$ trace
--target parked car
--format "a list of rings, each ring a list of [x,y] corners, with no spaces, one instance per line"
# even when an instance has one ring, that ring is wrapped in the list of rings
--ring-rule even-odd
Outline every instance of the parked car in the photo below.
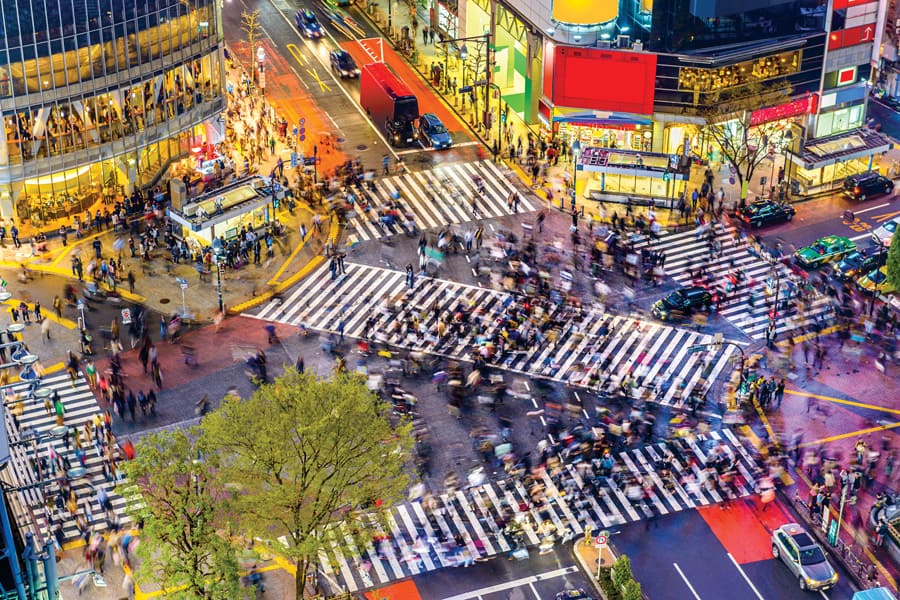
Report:
[[[687,315],[696,310],[709,310],[715,299],[712,292],[707,288],[700,286],[687,286],[674,291],[664,298],[659,300],[652,306],[651,311],[653,315],[662,320],[667,320]]]
[[[769,200],[760,200],[750,204],[739,211],[739,217],[742,222],[751,227],[757,228],[776,223],[787,222],[792,220],[797,211],[790,205]]]
[[[420,140],[424,146],[436,149],[442,149],[449,148],[452,144],[452,139],[450,134],[439,118],[434,113],[425,113],[419,117],[419,134]]]
[[[576,589],[572,589],[564,590],[556,594],[555,600],[593,600],[593,597],[580,588]]]
[[[295,13],[295,22],[297,27],[304,36],[309,39],[320,39],[323,35],[323,29],[315,14],[309,10],[300,10]]]
[[[880,244],[886,248],[890,247],[894,234],[900,222],[900,217],[894,217],[894,218],[884,223],[872,232],[872,238],[876,245]]]
[[[880,195],[892,193],[894,185],[892,180],[880,174],[876,171],[868,171],[845,178],[843,189],[844,195],[859,201],[864,201],[868,198]]]
[[[852,280],[885,264],[887,256],[887,252],[876,246],[871,246],[849,254],[834,266],[833,273],[836,279],[843,281]]]
[[[805,268],[816,268],[822,266],[827,263],[841,260],[847,255],[857,250],[856,244],[845,237],[832,235],[821,238],[811,245],[801,248],[794,253],[794,259],[801,266]]]
[[[775,529],[772,535],[772,551],[774,558],[781,559],[794,576],[798,578],[800,588],[804,590],[824,590],[832,588],[838,582],[838,575],[828,561],[821,547],[801,526],[795,523],[789,523]]]
[[[898,290],[887,281],[887,266],[883,266],[871,271],[857,280],[856,284],[858,289],[865,294],[892,294]]]
[[[332,69],[342,78],[355,78],[360,76],[360,70],[351,55],[346,50],[338,49],[330,52],[329,56]]]

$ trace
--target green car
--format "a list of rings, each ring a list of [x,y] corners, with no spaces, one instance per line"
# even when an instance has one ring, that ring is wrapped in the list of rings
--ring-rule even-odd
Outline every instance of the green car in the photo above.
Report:
[[[794,258],[797,263],[804,268],[817,268],[827,263],[840,260],[848,254],[857,250],[856,244],[847,238],[840,236],[826,236],[818,240],[814,243],[798,250],[794,253]]]

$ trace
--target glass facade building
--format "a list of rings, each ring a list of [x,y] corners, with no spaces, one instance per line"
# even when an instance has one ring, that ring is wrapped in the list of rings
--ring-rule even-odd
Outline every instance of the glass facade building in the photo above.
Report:
[[[3,33],[0,37],[0,104],[5,132],[0,137],[0,216],[40,227],[57,219],[67,219],[101,201],[156,183],[172,161],[188,154],[192,146],[220,141],[222,127],[219,116],[224,110],[224,73],[219,0],[20,0],[0,3]]]

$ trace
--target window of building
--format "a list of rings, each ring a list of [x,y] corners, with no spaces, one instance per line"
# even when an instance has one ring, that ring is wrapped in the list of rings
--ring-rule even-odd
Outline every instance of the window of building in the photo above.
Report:
[[[802,59],[801,50],[763,57],[752,61],[747,61],[723,67],[711,69],[688,67],[681,68],[679,72],[678,89],[684,91],[690,91],[709,92],[739,87],[755,81],[762,81],[786,77],[799,72]]]

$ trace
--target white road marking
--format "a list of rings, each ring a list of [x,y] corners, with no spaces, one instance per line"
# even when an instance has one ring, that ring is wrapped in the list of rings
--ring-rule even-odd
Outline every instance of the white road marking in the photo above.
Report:
[[[854,241],[854,242],[871,236],[871,232],[867,232],[856,236],[850,237],[849,240]]]
[[[532,585],[532,590],[534,582],[561,577],[579,570],[575,565],[567,567],[529,577],[523,578],[505,583],[483,588],[444,598],[443,600],[472,600],[490,594],[526,585]],[[540,596],[536,597],[540,600]]]
[[[759,591],[752,582],[751,580],[730,552],[727,555],[746,582],[751,589],[759,600],[765,600]]]
[[[890,206],[890,203],[884,203],[879,205],[864,209],[865,210],[854,211],[852,212],[856,215],[862,214],[865,213],[882,208]]]
[[[701,598],[696,591],[690,582],[677,563],[673,563],[674,568],[678,573],[696,600],[701,600]]]

